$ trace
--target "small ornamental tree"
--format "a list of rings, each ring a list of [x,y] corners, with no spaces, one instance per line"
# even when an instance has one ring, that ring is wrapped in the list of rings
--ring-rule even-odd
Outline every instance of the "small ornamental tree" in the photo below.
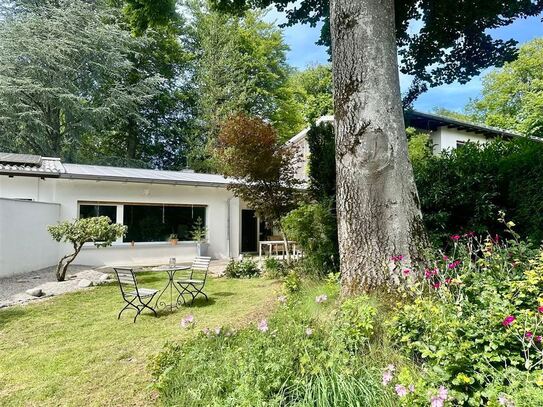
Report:
[[[280,219],[296,207],[301,197],[301,183],[295,176],[298,162],[296,150],[289,146],[280,144],[276,132],[273,127],[260,119],[240,114],[228,119],[221,129],[215,154],[221,172],[232,180],[228,187],[234,194],[248,204],[264,221],[279,229],[283,237],[288,252],[288,240]]]
[[[109,217],[104,216],[94,217],[79,219],[72,222],[68,221],[60,222],[58,224],[49,226],[48,230],[56,242],[71,243],[74,249],[73,253],[63,256],[59,261],[56,271],[56,276],[58,281],[64,281],[68,267],[75,259],[86,242],[92,242],[98,247],[106,247],[111,245],[117,238],[126,235],[127,226],[112,223]]]

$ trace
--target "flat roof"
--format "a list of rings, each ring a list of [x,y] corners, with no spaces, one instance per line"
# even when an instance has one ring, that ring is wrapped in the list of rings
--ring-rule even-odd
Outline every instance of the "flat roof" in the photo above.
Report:
[[[196,173],[190,170],[174,171],[134,168],[115,167],[95,165],[74,164],[62,163],[59,158],[52,158],[35,156],[40,158],[23,163],[23,156],[19,164],[0,161],[0,175],[69,179],[145,183],[223,187],[225,187],[230,183],[229,179],[217,174]],[[11,159],[18,160],[17,155],[5,153],[0,154]]]
[[[216,186],[223,187],[229,184],[229,180],[221,175],[213,174],[196,173],[191,171],[172,171],[134,168],[115,167],[92,165],[70,164],[64,164],[65,171],[60,178],[67,179],[94,180],[146,183],[164,184],[187,185]]]

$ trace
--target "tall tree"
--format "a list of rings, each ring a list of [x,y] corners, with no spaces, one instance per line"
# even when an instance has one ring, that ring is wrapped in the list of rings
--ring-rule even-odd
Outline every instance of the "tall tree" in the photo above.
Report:
[[[315,65],[298,72],[293,73],[290,78],[293,87],[297,90],[296,94],[300,104],[305,121],[309,124],[321,116],[333,114],[333,98],[332,71],[330,65]]]
[[[10,137],[3,137],[2,145],[10,140],[9,150],[26,152],[69,159],[74,158],[84,134],[96,134],[110,127],[112,122],[119,123],[129,120],[140,121],[139,107],[149,100],[156,92],[159,77],[151,76],[136,84],[127,83],[126,77],[135,68],[127,56],[143,45],[146,39],[136,39],[118,26],[119,16],[113,9],[82,1],[59,1],[55,2],[37,2],[37,6],[13,7],[0,23],[0,129],[0,133]]]
[[[275,127],[281,139],[288,139],[303,127],[303,120],[289,80],[291,69],[286,61],[287,46],[284,41],[281,30],[263,20],[264,14],[260,12],[247,11],[238,16],[227,15],[212,11],[205,4],[196,1],[191,3],[193,49],[195,56],[195,84],[197,88],[199,103],[199,117],[203,120],[207,133],[214,138],[223,122],[233,114],[241,112],[264,119]]]
[[[301,22],[315,23],[322,18],[331,22],[328,28],[325,24],[324,34],[330,34],[333,66],[336,129],[337,191],[342,288],[346,294],[395,284],[391,255],[402,254],[410,261],[420,257],[426,240],[411,165],[408,158],[398,74],[398,45],[402,72],[414,75],[420,89],[456,80],[463,84],[486,67],[499,64],[516,56],[516,42],[493,39],[486,29],[509,25],[515,18],[539,14],[543,9],[543,0],[482,0],[475,2],[460,0],[426,1],[414,0],[333,0],[304,0],[299,3],[292,0],[214,0],[219,8],[234,10],[250,6],[266,7],[274,3],[279,10],[287,10],[290,24]],[[421,29],[415,32],[408,28],[413,20],[421,22]]]
[[[543,39],[539,38],[523,45],[520,49],[518,59],[505,65],[502,69],[494,71],[484,77],[483,82],[482,96],[468,107],[469,112],[481,121],[489,125],[501,128],[514,130],[526,135],[543,137]]]

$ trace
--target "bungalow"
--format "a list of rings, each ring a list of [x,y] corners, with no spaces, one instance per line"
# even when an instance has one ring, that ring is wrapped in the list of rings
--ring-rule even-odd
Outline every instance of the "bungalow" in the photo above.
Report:
[[[196,255],[196,245],[189,234],[199,217],[207,228],[208,254],[219,259],[236,257],[243,252],[257,252],[259,240],[264,240],[269,232],[255,216],[254,211],[249,209],[227,189],[228,180],[219,175],[195,173],[189,170],[177,171],[165,171],[62,163],[59,159],[28,155],[0,153],[0,277],[24,272],[54,265],[60,256],[69,251],[69,246],[57,244],[48,234],[46,227],[59,221],[91,216],[107,215],[115,222],[128,226],[128,234],[107,248],[97,248],[90,243],[84,247],[74,264],[95,265],[113,265],[163,263],[173,256],[179,260],[190,260]],[[174,246],[169,241],[170,234],[177,234],[179,241]]]
[[[109,265],[164,263],[172,256],[182,261],[192,259],[196,253],[196,243],[191,240],[190,232],[199,217],[207,228],[208,254],[215,258],[231,258],[245,252],[257,252],[259,241],[265,240],[272,233],[255,216],[254,211],[250,209],[227,189],[228,180],[219,175],[195,173],[189,170],[167,171],[62,163],[60,159],[18,154],[0,153],[0,277],[20,273],[54,265],[60,256],[68,252],[69,246],[57,243],[48,235],[47,226],[61,221],[90,216],[107,215],[115,222],[129,226],[127,235],[113,243],[112,247],[98,248],[89,243],[83,249],[74,263],[94,266]],[[407,124],[430,133],[437,153],[447,148],[454,148],[469,140],[483,142],[497,136],[512,137],[516,134],[430,114],[411,112],[406,115]],[[300,147],[307,160],[308,150],[305,140],[306,129],[291,139],[290,143]],[[173,246],[167,239],[172,234],[177,234],[179,241]],[[318,121],[332,121],[334,117],[326,116]]]

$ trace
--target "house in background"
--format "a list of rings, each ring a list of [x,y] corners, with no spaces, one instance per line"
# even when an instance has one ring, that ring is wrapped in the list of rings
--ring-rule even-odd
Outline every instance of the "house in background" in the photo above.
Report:
[[[419,112],[415,111],[406,111],[404,116],[406,127],[412,127],[421,132],[426,132],[430,137],[433,147],[433,153],[438,154],[445,150],[457,148],[468,142],[486,143],[498,137],[509,139],[520,136],[519,134],[492,127],[471,123],[439,115]],[[288,141],[291,144],[297,148],[302,158],[298,171],[298,177],[304,179],[308,161],[309,151],[308,145],[305,138],[309,128],[306,128]],[[317,120],[317,124],[334,121],[334,116],[323,116]]]
[[[196,254],[196,243],[191,240],[191,231],[197,219],[201,218],[207,228],[208,254],[217,259],[237,257],[244,252],[258,252],[258,240],[264,240],[268,232],[255,216],[255,212],[247,207],[227,189],[228,180],[219,175],[195,173],[191,171],[168,171],[71,164],[62,163],[59,159],[17,154],[0,153],[0,276],[13,275],[54,265],[61,255],[69,252],[69,246],[57,243],[49,235],[46,227],[59,221],[106,214],[114,222],[128,226],[127,236],[118,240],[109,248],[96,248],[92,243],[86,244],[73,264],[97,266],[104,265],[156,264],[165,263],[173,256],[179,261],[192,260]],[[174,246],[168,241],[171,233],[178,234],[179,242]]]
[[[174,257],[180,261],[191,260],[196,254],[196,243],[190,240],[190,233],[197,219],[201,218],[207,228],[208,254],[215,258],[236,258],[242,253],[257,252],[260,241],[266,240],[271,233],[257,218],[254,211],[248,208],[227,189],[228,180],[219,175],[195,173],[191,171],[165,171],[62,163],[59,159],[27,155],[0,153],[0,277],[26,272],[54,265],[61,256],[71,251],[67,245],[57,243],[49,235],[46,227],[60,221],[92,216],[106,215],[114,222],[128,226],[128,234],[107,248],[96,248],[91,242],[85,246],[74,263],[93,266],[167,263],[169,258]],[[431,114],[410,112],[405,115],[407,125],[429,133],[433,141],[435,154],[447,148],[454,148],[468,141],[486,142],[498,136],[509,138],[517,135],[492,128],[468,123]],[[308,128],[288,141],[298,147],[307,161],[309,151],[305,138]],[[178,234],[179,242],[173,247],[168,240],[170,234]],[[332,115],[319,118],[318,123],[334,121]],[[305,178],[305,163],[299,167],[299,177]]]

